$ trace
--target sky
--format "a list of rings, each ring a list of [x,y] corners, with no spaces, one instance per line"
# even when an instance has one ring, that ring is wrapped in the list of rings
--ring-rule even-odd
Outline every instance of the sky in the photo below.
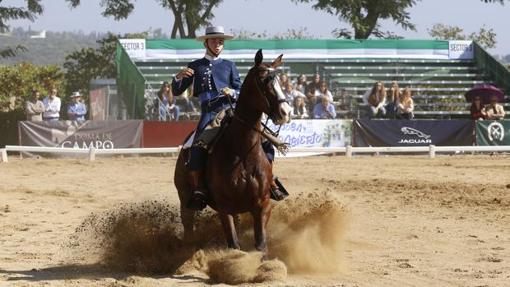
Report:
[[[213,12],[216,16],[211,22],[216,25],[223,25],[227,31],[233,30],[243,30],[271,35],[284,32],[288,29],[297,29],[305,27],[310,34],[325,38],[333,38],[331,32],[336,28],[349,28],[348,24],[339,20],[336,16],[312,9],[310,4],[296,4],[290,0],[224,0]],[[64,0],[42,0],[45,12],[32,22],[26,20],[10,21],[6,23],[12,27],[29,27],[33,30],[62,31],[105,32],[109,31],[117,33],[139,32],[160,28],[169,35],[173,21],[173,16],[170,10],[166,10],[161,7],[158,0],[136,0],[134,12],[127,20],[116,21],[111,18],[105,18],[101,16],[100,0],[82,0],[82,6],[71,10]],[[506,30],[510,23],[510,0],[506,5],[494,4],[486,4],[479,0],[421,0],[409,10],[412,22],[416,25],[418,31],[406,31],[393,22],[388,20],[381,22],[383,31],[391,31],[408,39],[429,39],[428,31],[434,24],[439,23],[461,27],[466,34],[478,31],[484,25],[489,28],[493,28],[497,36],[496,48],[489,50],[492,54],[501,55],[510,54],[510,34]],[[1,6],[23,6],[24,0],[3,0]]]

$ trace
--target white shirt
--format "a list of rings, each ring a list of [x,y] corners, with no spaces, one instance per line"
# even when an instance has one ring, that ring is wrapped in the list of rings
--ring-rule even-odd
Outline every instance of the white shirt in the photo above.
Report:
[[[43,99],[43,103],[45,108],[45,110],[43,114],[43,118],[59,118],[60,114],[59,116],[61,105],[61,101],[59,97],[55,97],[54,99],[50,99],[49,96],[48,96]]]

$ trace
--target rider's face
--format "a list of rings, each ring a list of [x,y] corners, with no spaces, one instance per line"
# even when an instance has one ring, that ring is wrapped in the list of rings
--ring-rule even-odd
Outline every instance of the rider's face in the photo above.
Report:
[[[206,40],[206,44],[210,50],[216,54],[217,55],[219,55],[223,49],[224,43],[224,39],[222,38],[211,38]]]

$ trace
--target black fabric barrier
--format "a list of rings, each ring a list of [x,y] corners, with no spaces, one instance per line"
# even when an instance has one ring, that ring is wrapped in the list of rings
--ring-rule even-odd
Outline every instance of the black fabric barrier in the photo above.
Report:
[[[45,122],[31,122],[27,121],[19,122],[20,140],[20,145],[29,146],[60,147],[87,149],[91,147],[98,149],[129,148],[136,148],[141,147],[141,141],[143,129],[143,121],[139,120],[128,120],[124,121],[95,121],[75,122],[67,121]]]
[[[510,120],[506,120],[494,121],[487,120],[485,121],[476,121],[476,139],[477,145],[483,146],[492,145],[510,145]]]
[[[472,145],[473,141],[473,122],[470,120],[378,120],[360,119],[353,122],[353,146],[359,147],[376,146],[426,146],[430,145],[445,146],[455,146]]]

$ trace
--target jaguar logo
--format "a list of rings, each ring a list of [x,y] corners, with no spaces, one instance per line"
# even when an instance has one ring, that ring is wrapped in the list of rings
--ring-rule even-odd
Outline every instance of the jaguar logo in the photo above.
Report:
[[[416,129],[409,127],[402,127],[401,130],[403,134],[408,135],[415,135],[421,138],[428,139],[431,137],[431,136],[424,133]]]
[[[502,124],[498,122],[493,122],[488,126],[487,130],[488,132],[488,136],[491,142],[492,141],[497,140],[502,141],[505,135],[505,133],[504,128]]]

